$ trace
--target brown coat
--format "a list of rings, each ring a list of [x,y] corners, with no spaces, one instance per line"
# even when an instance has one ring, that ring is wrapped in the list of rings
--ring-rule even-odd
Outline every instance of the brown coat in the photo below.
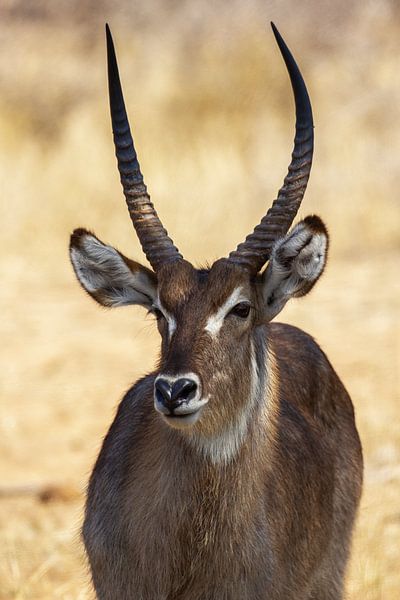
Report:
[[[296,328],[279,324],[258,327],[254,335],[259,355],[264,356],[264,375],[269,379],[268,394],[259,399],[244,442],[237,456],[227,464],[216,464],[200,454],[184,433],[169,428],[153,410],[153,373],[139,381],[125,396],[103,445],[90,482],[83,533],[98,598],[104,600],[323,600],[341,598],[343,573],[349,550],[351,531],[361,490],[362,462],[360,442],[355,428],[352,404],[347,393],[324,354],[310,337]]]

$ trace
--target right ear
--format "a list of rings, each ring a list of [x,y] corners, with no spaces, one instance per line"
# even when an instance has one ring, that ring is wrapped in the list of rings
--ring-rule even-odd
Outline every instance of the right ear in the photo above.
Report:
[[[154,272],[138,263],[127,258],[114,248],[103,243],[93,234],[84,229],[76,229],[71,236],[70,243],[70,256],[73,267],[78,280],[82,286],[99,304],[109,307],[137,304],[150,309],[157,297],[157,278]]]

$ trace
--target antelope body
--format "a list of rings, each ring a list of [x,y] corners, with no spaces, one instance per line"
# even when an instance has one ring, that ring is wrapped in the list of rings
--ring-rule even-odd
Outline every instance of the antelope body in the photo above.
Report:
[[[110,101],[117,160],[130,215],[153,271],[131,260],[84,229],[75,230],[71,238],[71,260],[80,283],[99,303],[108,306],[140,304],[155,314],[162,341],[159,367],[134,385],[124,397],[102,447],[90,480],[83,535],[98,600],[341,600],[343,593],[343,582],[362,479],[362,456],[351,400],[328,360],[311,337],[294,327],[270,322],[290,298],[307,294],[324,270],[328,243],[327,230],[318,216],[308,217],[287,233],[303,197],[310,170],[313,145],[312,113],[308,95],[298,67],[275,27],[274,32],[290,75],[296,103],[296,135],[291,167],[276,200],[255,230],[229,257],[216,261],[210,269],[199,270],[183,259],[163,228],[147,194],[128,125],[111,34],[107,28]]]

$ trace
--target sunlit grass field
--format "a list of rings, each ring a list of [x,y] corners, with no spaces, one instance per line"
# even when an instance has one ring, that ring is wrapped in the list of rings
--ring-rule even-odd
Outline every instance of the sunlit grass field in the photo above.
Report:
[[[267,22],[273,18],[298,59],[309,88],[314,107],[316,144],[312,175],[300,216],[315,212],[328,223],[332,240],[327,271],[310,296],[288,305],[278,319],[298,325],[312,334],[326,351],[353,398],[365,456],[365,482],[347,581],[348,600],[397,600],[400,596],[400,411],[399,384],[400,350],[400,212],[399,208],[400,104],[400,12],[395,2],[293,2],[209,2],[155,0],[144,7],[136,2],[60,2],[57,9],[48,1],[29,9],[26,3],[8,0],[0,10],[0,39],[5,50],[0,59],[0,179],[2,224],[1,243],[0,516],[0,600],[87,600],[92,597],[85,560],[79,537],[85,485],[98,449],[122,394],[138,376],[151,370],[157,356],[158,338],[152,319],[139,308],[103,311],[85,296],[74,279],[67,252],[69,234],[75,226],[86,226],[133,258],[145,262],[126,211],[115,163],[107,103],[103,25],[108,19],[113,29],[130,117],[145,178],[161,218],[183,255],[198,265],[228,254],[258,223],[282,182],[290,156],[294,124],[290,84]]]

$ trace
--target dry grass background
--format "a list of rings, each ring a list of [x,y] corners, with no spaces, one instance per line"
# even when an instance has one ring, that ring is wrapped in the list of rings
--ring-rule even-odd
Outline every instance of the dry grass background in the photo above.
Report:
[[[108,19],[113,29],[142,168],[160,215],[186,257],[199,263],[228,253],[259,220],[282,181],[289,158],[293,131],[293,109],[287,76],[267,23],[274,18],[302,66],[313,100],[316,125],[315,165],[301,215],[316,211],[330,226],[332,245],[327,273],[309,298],[292,303],[279,318],[301,326],[314,335],[330,357],[354,399],[366,460],[365,485],[348,580],[349,600],[397,600],[400,596],[400,518],[399,297],[400,219],[398,186],[400,145],[400,11],[397,1],[223,1],[169,0],[144,2],[42,0],[35,2],[4,0],[0,9],[0,164],[2,216],[1,267],[0,493],[0,600],[50,599],[77,600],[92,598],[78,533],[86,479],[120,395],[138,375],[152,369],[158,344],[153,323],[138,308],[103,312],[80,291],[67,259],[68,233],[77,225],[87,226],[131,256],[144,260],[130,226],[119,185],[111,139],[106,93],[103,23]],[[35,491],[47,485],[57,486],[45,501]]]

